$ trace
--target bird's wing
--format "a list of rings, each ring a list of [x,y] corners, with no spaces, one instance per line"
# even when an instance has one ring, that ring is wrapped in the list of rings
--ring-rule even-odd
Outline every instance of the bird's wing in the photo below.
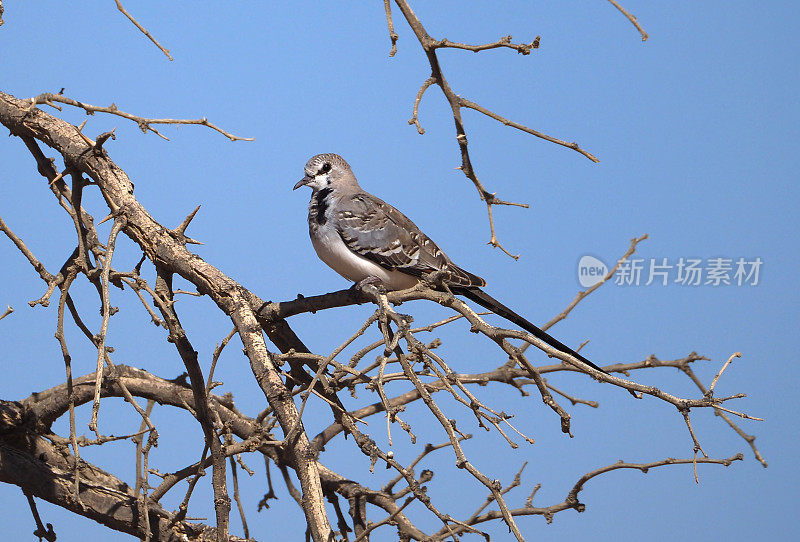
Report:
[[[408,218],[394,207],[368,193],[358,193],[340,200],[335,211],[337,229],[343,240],[350,250],[389,270],[395,270],[421,278],[423,274],[439,271],[446,273],[444,278],[447,283],[463,286],[484,286],[485,280],[462,269],[453,263],[445,253]]]

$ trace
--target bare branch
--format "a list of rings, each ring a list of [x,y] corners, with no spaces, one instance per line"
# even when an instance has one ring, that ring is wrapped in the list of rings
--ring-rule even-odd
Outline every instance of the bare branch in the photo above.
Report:
[[[714,377],[710,386],[705,394],[710,397],[714,397],[713,396],[714,389],[719,379],[723,373],[732,362],[734,357],[741,358],[742,356],[741,352],[736,352],[731,355]]]
[[[400,514],[410,503],[414,501],[414,497],[408,497],[399,508],[387,517],[376,523],[368,525],[366,529],[353,541],[358,542],[368,539],[369,533],[381,526],[392,523],[396,516]]]
[[[412,111],[412,116],[407,123],[415,125],[420,135],[424,134],[425,132],[419,121],[418,114],[419,106],[426,90],[437,81],[432,77],[428,77],[422,84],[416,96]]]
[[[170,61],[174,61],[173,60],[168,49],[164,48],[152,35],[149,31],[145,28],[135,19],[129,13],[123,6],[119,0],[115,0],[118,10],[126,16],[135,26],[157,46],[167,57]]]
[[[638,244],[648,238],[648,234],[645,234],[640,237],[631,239],[631,244],[627,251],[617,261],[615,265],[600,281],[584,291],[580,291],[569,305],[560,313],[541,327],[542,330],[546,331],[554,325],[567,317],[569,314],[583,299],[596,290],[613,277],[620,265],[628,259],[635,251]]]
[[[145,525],[140,521],[137,498],[132,488],[114,476],[83,460],[79,461],[73,456],[34,433],[24,432],[26,439],[15,442],[18,447],[9,444],[7,436],[0,439],[0,481],[20,486],[25,493],[42,499],[62,507],[76,514],[95,520],[111,529],[144,539],[147,532]],[[149,505],[151,532],[158,533],[158,539],[171,542],[180,542],[190,533],[192,537],[213,536],[216,530],[202,524],[182,522],[173,530],[169,523],[169,513],[152,501]],[[20,404],[12,408],[12,403],[4,402],[4,424],[12,419],[10,408],[22,409]],[[75,498],[72,490],[76,485],[76,471],[81,480],[79,497]],[[6,435],[14,428],[6,425],[3,429]],[[16,417],[20,422],[24,419],[20,411]],[[238,537],[228,537],[231,542],[240,541]]]
[[[689,464],[716,464],[726,466],[730,466],[733,462],[743,460],[740,453],[730,457],[722,459],[705,458],[687,459],[679,459],[669,458],[659,461],[640,464],[628,463],[621,461],[592,471],[582,476],[570,491],[563,502],[543,508],[532,506],[530,497],[524,507],[511,510],[513,516],[539,515],[544,516],[548,523],[552,522],[553,517],[556,513],[571,509],[581,512],[585,511],[585,505],[578,500],[578,495],[588,481],[598,476],[615,470],[626,469],[634,469],[646,473],[651,469],[666,466]],[[485,522],[495,520],[501,517],[500,511],[491,511],[474,518],[469,522],[470,527]],[[433,540],[443,540],[452,535],[441,531],[433,537]],[[464,532],[464,528],[454,526],[453,530],[456,534]]]
[[[518,540],[523,540],[522,535],[507,508],[496,483],[483,474],[468,461],[461,447],[455,432],[454,424],[444,415],[440,408],[432,399],[428,391],[410,365],[406,357],[398,353],[398,358],[406,374],[419,392],[425,404],[442,426],[449,438],[457,458],[457,466],[466,470],[493,493],[503,513],[503,517],[509,528]],[[397,315],[389,306],[385,295],[379,294],[373,285],[367,285],[362,289],[367,293],[376,297],[376,302],[387,317],[391,317],[402,329],[407,327],[402,318]]]
[[[50,542],[55,542],[57,538],[52,526],[49,522],[46,529],[41,520],[33,495],[27,491],[23,490],[28,502],[37,527],[33,534],[41,540],[44,539]]]
[[[192,119],[148,118],[135,115],[119,110],[115,104],[105,107],[100,107],[84,103],[59,94],[45,93],[30,99],[30,107],[41,104],[45,104],[56,108],[55,103],[61,103],[84,109],[89,116],[97,112],[114,115],[134,121],[143,132],[151,131],[165,140],[170,140],[153,127],[154,124],[177,125],[202,125],[218,132],[232,141],[251,141],[255,139],[236,136],[210,122],[206,118]]]
[[[56,286],[55,281],[56,277],[49,273],[41,262],[37,259],[29,248],[25,244],[6,224],[0,216],[0,229],[12,242],[27,259],[43,280],[49,284],[53,283],[53,290]],[[49,293],[52,293],[52,289],[49,289]]]
[[[470,45],[451,41],[445,38],[434,42],[431,46],[434,48],[453,48],[466,50],[474,52],[479,52],[492,49],[501,48],[509,48],[514,50],[523,55],[529,55],[531,50],[539,48],[541,36],[537,36],[530,44],[520,43],[518,44],[512,43],[512,35],[501,37],[498,41],[492,43],[480,45]]]
[[[490,536],[477,528],[484,521],[503,520],[518,541],[523,539],[515,517],[540,514],[549,521],[561,510],[584,510],[577,496],[589,479],[623,467],[642,471],[670,464],[694,464],[713,463],[728,465],[742,455],[716,460],[705,455],[690,418],[692,409],[711,408],[750,445],[757,459],[766,466],[751,437],[731,421],[733,415],[752,420],[761,419],[731,408],[730,401],[746,397],[742,392],[714,398],[714,388],[734,356],[720,368],[707,390],[693,372],[690,364],[708,359],[693,352],[678,360],[647,359],[607,365],[607,375],[521,331],[494,326],[430,276],[416,287],[402,292],[385,292],[370,286],[284,302],[268,303],[189,250],[195,241],[185,234],[199,206],[174,229],[165,228],[133,197],[133,184],[108,154],[115,130],[91,137],[76,127],[43,112],[37,105],[78,107],[90,115],[100,112],[125,118],[165,139],[157,124],[202,124],[233,140],[243,140],[203,120],[150,119],[117,110],[116,104],[100,108],[64,97],[63,92],[22,100],[0,92],[0,123],[27,145],[57,202],[71,218],[76,236],[57,275],[50,274],[22,241],[0,220],[1,229],[45,281],[47,292],[31,305],[47,305],[57,287],[59,292],[56,332],[66,370],[66,383],[32,395],[21,403],[0,401],[0,480],[22,486],[32,506],[38,537],[50,537],[33,504],[33,494],[144,540],[238,540],[228,533],[231,507],[226,472],[232,472],[233,494],[248,539],[250,535],[239,490],[238,467],[253,475],[241,454],[256,453],[264,458],[269,479],[270,463],[281,471],[288,491],[306,518],[308,540],[369,539],[380,528],[401,540],[456,540],[466,533]],[[538,486],[522,488],[524,507],[511,508],[510,492],[522,486],[524,463],[515,477],[505,484],[479,471],[462,442],[469,438],[462,416],[516,448],[518,438],[534,441],[515,427],[514,414],[483,398],[481,387],[489,384],[545,402],[547,418],[571,436],[571,415],[559,402],[599,406],[545,373],[583,373],[598,381],[671,403],[685,420],[693,445],[694,458],[637,464],[621,462],[586,473],[560,502],[544,508],[532,505]],[[441,88],[453,115],[462,171],[487,207],[491,245],[518,259],[497,240],[493,212],[496,205],[524,207],[528,204],[502,200],[483,185],[471,163],[462,110],[470,109],[505,125],[575,151],[596,162],[597,158],[576,144],[541,133],[459,96],[450,86],[439,63],[438,50],[448,48],[476,52],[510,48],[525,56],[539,46],[539,37],[530,43],[513,43],[511,36],[477,45],[432,38],[405,0],[395,0],[426,55],[431,72],[416,94],[409,123],[424,134],[418,113],[424,94],[435,84]],[[109,285],[134,291],[151,321],[165,328],[187,372],[170,381],[114,362],[106,338],[114,324]],[[161,474],[150,451],[159,438],[150,414],[155,403],[184,410],[199,423],[206,441],[201,455],[191,451],[178,471]],[[433,450],[451,448],[455,464],[488,489],[467,519],[453,518],[427,486],[440,481],[422,463]],[[361,303],[375,303],[375,311],[327,350],[313,353],[293,331],[286,319],[293,315]],[[443,444],[425,447],[411,463],[376,444],[363,418],[384,412],[390,447],[394,422],[416,443],[405,405],[418,401],[447,437]],[[207,379],[176,309],[193,300],[174,297],[180,293],[208,297],[234,327],[213,351]],[[260,415],[248,417],[237,409],[232,394],[212,393],[223,384],[213,380],[221,352],[236,334],[264,397]],[[397,472],[382,488],[373,489],[328,469],[321,461],[325,444],[341,432],[368,460],[370,471],[379,465]],[[448,358],[447,335],[419,340],[415,334],[447,326],[449,331],[474,332],[479,340],[495,345],[482,373],[461,374],[452,369],[462,366]],[[80,448],[126,440],[136,443],[135,487],[129,487],[80,458]],[[121,436],[98,434],[96,421],[100,398],[123,397],[142,418],[138,432]],[[97,372],[74,379],[63,321],[66,308],[80,330],[97,350]],[[681,370],[703,393],[686,395],[632,381],[629,374],[645,369],[657,374],[659,366]],[[187,523],[189,502],[211,466],[216,526]],[[99,332],[89,331],[69,292],[84,277],[101,299]],[[444,319],[412,329],[412,316],[397,313],[394,306],[412,300],[432,301],[453,311]],[[303,424],[304,409],[313,393],[330,406],[333,422],[314,419],[314,426],[331,424],[311,441]],[[130,272],[113,269],[112,260],[120,232],[132,240],[143,257]],[[580,293],[544,330],[567,317],[582,300],[612,277],[647,235],[631,240],[630,248],[601,282]],[[93,216],[82,205],[84,187],[91,206],[108,206],[97,214],[113,221],[106,246],[99,241]],[[93,404],[92,438],[76,433],[75,406]],[[407,515],[421,512],[433,514],[442,524],[433,533],[422,532]],[[389,0],[383,0],[393,57],[397,52],[397,39]],[[350,414],[337,395],[346,391],[363,402]],[[53,434],[54,421],[69,413],[69,435]],[[154,287],[143,278],[142,265],[148,259],[158,273]],[[118,8],[171,59],[168,52],[115,0]],[[524,353],[532,343],[538,358],[557,357],[557,363],[544,365]],[[190,282],[192,292],[172,289],[174,274]],[[42,153],[38,141],[60,154],[63,167]],[[180,501],[177,510],[167,512],[158,503]],[[633,16],[611,0],[647,38]],[[271,484],[259,508],[275,495]],[[20,469],[28,479],[21,479],[7,468]],[[332,526],[327,510],[336,512],[336,524]],[[15,453],[30,461],[16,464]],[[375,430],[384,439],[382,422]],[[146,411],[136,402],[146,398]],[[142,311],[133,311],[147,325]]]
[[[761,463],[765,469],[768,465],[766,461],[755,445],[755,436],[747,434],[722,411],[718,408],[715,408],[715,414],[720,417],[742,438],[747,442],[753,452],[756,459]],[[704,385],[695,374],[688,363],[678,365],[678,368],[688,376],[695,384],[703,394],[704,398],[708,396],[708,392]]]
[[[538,36],[531,44],[512,44],[510,35],[494,43],[475,46],[435,39],[428,34],[419,18],[415,14],[406,0],[395,0],[409,25],[414,32],[424,51],[431,67],[431,76],[422,86],[418,92],[409,124],[415,125],[420,134],[424,133],[418,118],[418,106],[424,92],[433,82],[440,87],[451,109],[456,131],[456,139],[461,151],[462,164],[459,168],[473,184],[481,199],[486,204],[490,229],[490,237],[489,244],[515,259],[520,256],[510,253],[498,240],[495,232],[492,205],[510,204],[495,198],[496,194],[489,192],[478,178],[470,160],[467,137],[461,113],[463,107],[473,109],[502,123],[538,137],[574,150],[597,163],[598,159],[575,143],[566,142],[502,117],[475,103],[461,97],[452,90],[441,68],[437,54],[437,49],[447,47],[464,49],[476,52],[501,47],[509,47],[525,55],[540,44]]]
[[[459,101],[461,106],[477,111],[505,125],[530,134],[555,144],[571,149],[588,158],[593,162],[598,163],[599,159],[589,152],[583,149],[575,142],[568,142],[548,135],[505,118],[467,99],[459,97]]]
[[[391,57],[395,56],[397,49],[397,41],[399,37],[396,33],[394,27],[391,10],[391,0],[384,0],[384,4],[389,34],[392,45],[389,55]]]
[[[90,429],[99,435],[97,425],[97,421],[100,403],[100,391],[103,381],[103,370],[106,353],[106,338],[111,311],[109,295],[109,280],[111,268],[111,261],[115,246],[117,236],[125,225],[125,218],[116,219],[109,235],[106,254],[102,263],[102,291],[101,295],[102,305],[102,322],[100,331],[96,342],[98,351],[95,389],[94,400],[92,408],[92,416],[89,425]]]
[[[638,22],[637,18],[627,11],[615,0],[608,0],[613,5],[634,25],[641,35],[642,41],[646,41],[649,36],[643,29]]]

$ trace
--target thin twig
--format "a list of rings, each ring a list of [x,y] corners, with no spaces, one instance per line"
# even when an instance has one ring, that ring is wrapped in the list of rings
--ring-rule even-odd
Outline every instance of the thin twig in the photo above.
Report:
[[[497,42],[479,45],[472,45],[450,41],[446,38],[433,43],[431,47],[438,48],[453,48],[471,51],[476,53],[487,50],[499,48],[509,48],[514,50],[523,55],[529,55],[532,49],[539,48],[541,36],[537,36],[530,44],[521,43],[517,44],[512,43],[512,35],[501,37]]]
[[[48,293],[51,294],[56,285],[56,277],[48,272],[43,264],[37,259],[33,253],[22,240],[9,228],[0,216],[0,229],[14,244],[26,258],[44,281],[48,283]],[[42,305],[47,306],[43,300]],[[49,287],[52,283],[52,289]]]
[[[736,352],[731,355],[714,377],[711,384],[706,392],[706,396],[713,397],[714,389],[719,379],[723,373],[732,362],[734,357],[741,358],[742,356],[741,352]]]
[[[236,333],[237,329],[234,327],[223,339],[220,344],[216,346],[212,355],[212,362],[210,367],[206,384],[206,394],[209,394],[212,387],[213,378],[217,363],[222,352],[228,343]]]
[[[608,1],[617,8],[635,27],[641,35],[642,41],[646,41],[649,36],[640,25],[636,17],[624,9],[617,1],[613,0]]]
[[[391,0],[384,0],[384,4],[387,22],[388,29],[390,38],[392,44],[389,56],[392,57],[397,53],[397,42],[399,37],[395,31],[392,17],[391,8]]]
[[[160,44],[149,31],[142,26],[133,16],[128,13],[119,0],[115,0],[118,10],[124,14],[135,26],[157,46],[167,57],[171,61],[175,60],[171,56],[168,49],[167,49]]]
[[[708,456],[701,446],[693,430],[691,423],[688,409],[682,409],[681,412],[693,442],[693,466],[695,482],[699,484],[699,479],[697,469],[697,453],[701,452],[704,458],[708,459]]]
[[[412,110],[412,116],[407,123],[415,125],[420,135],[424,135],[425,131],[420,124],[418,113],[420,104],[424,94],[428,88],[437,81],[432,77],[428,77],[422,84],[416,96]]]
[[[155,124],[182,125],[200,125],[205,126],[220,133],[232,141],[251,141],[255,139],[236,136],[211,123],[205,117],[196,119],[147,118],[135,115],[119,110],[115,104],[105,107],[99,107],[78,101],[59,94],[45,93],[30,99],[31,105],[43,104],[54,106],[55,102],[69,105],[83,109],[90,115],[98,112],[111,114],[134,121],[143,132],[151,131],[165,140],[170,140],[151,125]]]
[[[98,354],[94,397],[91,420],[88,427],[99,436],[97,424],[100,402],[100,392],[103,382],[103,372],[106,353],[106,340],[110,315],[109,277],[111,270],[111,263],[117,237],[125,224],[125,217],[118,217],[115,221],[108,238],[107,250],[102,262],[101,300],[102,304],[102,324],[98,335],[97,346]]]
[[[243,529],[245,539],[250,540],[249,531],[244,510],[239,491],[238,473],[237,469],[235,457],[231,456],[229,458],[234,491],[233,496],[236,503]],[[228,435],[226,438],[231,439]],[[230,445],[231,441],[227,443]]]
[[[23,492],[27,499],[36,524],[36,529],[33,533],[34,536],[38,537],[40,541],[44,539],[50,542],[54,542],[57,540],[56,533],[54,532],[52,524],[47,523],[47,528],[43,525],[33,495],[23,488]],[[2,5],[0,5],[0,15],[2,12]]]
[[[745,432],[722,411],[718,407],[714,407],[716,415],[722,417],[725,422],[742,438],[748,443],[756,459],[761,463],[764,468],[768,466],[767,462],[758,449],[755,444],[756,437]],[[696,375],[689,365],[687,359],[687,363],[680,363],[677,367],[689,377],[706,397],[707,391],[704,385]]]
[[[148,541],[150,532],[149,517],[149,505],[150,499],[147,492],[151,489],[148,480],[147,457],[145,448],[143,446],[143,434],[148,431],[149,417],[155,405],[155,401],[150,399],[147,403],[145,414],[140,425],[139,434],[132,439],[136,446],[136,478],[135,491],[139,505],[145,519],[146,539]]]
[[[569,305],[560,313],[541,327],[542,331],[546,331],[554,325],[567,317],[572,310],[586,297],[596,290],[613,277],[616,272],[622,263],[626,261],[635,251],[638,244],[649,238],[647,233],[639,237],[631,239],[630,246],[628,249],[606,275],[600,281],[584,291],[580,291]]]
[[[55,337],[59,344],[64,362],[67,381],[66,383],[68,402],[70,436],[75,462],[73,473],[75,477],[75,482],[73,490],[74,498],[80,502],[79,486],[80,482],[80,454],[76,431],[75,405],[72,366],[72,360],[64,333],[64,310],[69,298],[69,289],[78,272],[72,267],[67,274],[60,290]]]
[[[593,162],[598,163],[599,159],[589,152],[582,148],[575,142],[568,142],[548,135],[518,123],[505,118],[491,111],[484,107],[465,98],[459,97],[459,101],[462,106],[479,112],[505,125],[535,136],[550,142],[573,150],[589,159]]]
[[[510,39],[502,39],[493,44],[470,46],[442,40],[438,41],[430,36],[423,25],[406,0],[395,0],[397,4],[421,45],[428,59],[431,69],[430,79],[440,87],[450,107],[456,131],[456,139],[461,152],[461,164],[459,168],[473,184],[481,199],[486,203],[491,236],[488,243],[516,260],[519,256],[511,253],[498,241],[495,231],[492,210],[492,205],[509,205],[510,203],[499,200],[494,193],[489,192],[479,179],[471,163],[466,132],[462,116],[462,108],[467,107],[482,113],[504,124],[549,141],[574,150],[594,161],[599,161],[592,154],[584,150],[576,143],[570,143],[547,135],[502,117],[458,95],[450,86],[442,70],[437,54],[437,48],[446,47],[456,47],[476,51],[500,47],[510,47],[521,52],[528,51],[538,45],[538,39],[530,44],[512,45]],[[430,84],[426,81],[418,93],[412,118],[409,123],[415,125],[418,131],[422,133],[420,124],[416,113],[421,96]]]
[[[158,435],[157,430],[146,412],[137,402],[124,383],[120,381],[118,383],[126,402],[130,404],[142,418],[151,433],[150,438],[157,441]],[[93,345],[97,348],[98,337],[93,335],[85,325],[80,316],[70,295],[66,294],[66,305],[75,323]],[[112,372],[117,368],[106,351],[105,360],[106,364]]]
[[[367,540],[370,532],[384,525],[391,523],[397,515],[399,515],[409,504],[415,500],[413,496],[412,497],[408,497],[400,507],[387,517],[376,523],[370,523],[367,527],[353,542],[360,542],[363,540]]]
[[[432,398],[424,385],[412,368],[406,356],[398,352],[398,358],[404,371],[421,395],[425,404],[446,432],[452,444],[456,457],[458,467],[466,470],[493,493],[498,504],[503,514],[503,519],[518,541],[524,540],[499,490],[498,484],[483,474],[468,461],[458,440],[453,422],[447,418]],[[405,334],[409,328],[407,322],[390,308],[385,295],[379,294],[372,284],[363,288],[366,293],[373,295],[383,314],[393,319],[400,328],[397,335]]]

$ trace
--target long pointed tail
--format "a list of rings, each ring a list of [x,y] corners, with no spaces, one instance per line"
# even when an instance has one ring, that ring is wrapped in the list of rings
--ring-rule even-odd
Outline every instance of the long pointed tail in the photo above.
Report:
[[[457,287],[451,287],[451,291],[456,294],[462,295],[494,313],[519,326],[539,339],[562,352],[569,354],[580,360],[595,369],[607,374],[608,373],[569,347],[565,345],[504,305],[479,288]]]

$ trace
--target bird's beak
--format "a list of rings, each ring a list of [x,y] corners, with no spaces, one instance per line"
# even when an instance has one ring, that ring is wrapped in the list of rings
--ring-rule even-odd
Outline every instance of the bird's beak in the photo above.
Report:
[[[309,175],[305,175],[294,187],[293,190],[295,190],[302,186],[308,185],[313,179],[314,178],[307,176]]]

